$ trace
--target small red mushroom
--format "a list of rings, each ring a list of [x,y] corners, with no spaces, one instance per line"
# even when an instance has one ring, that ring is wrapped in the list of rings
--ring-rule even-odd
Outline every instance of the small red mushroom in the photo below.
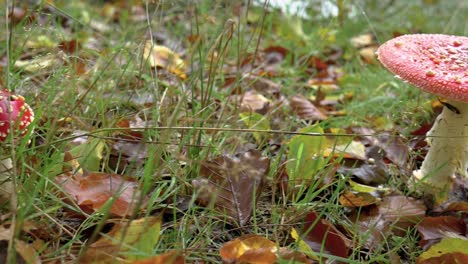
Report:
[[[18,135],[22,137],[27,133],[29,126],[34,119],[34,114],[31,108],[25,102],[24,98],[19,95],[12,95],[9,91],[0,89],[0,143],[5,141],[13,131],[13,136]],[[0,204],[7,200],[8,200],[13,190],[12,184],[9,180],[12,176],[10,171],[13,167],[13,162],[11,158],[6,158],[1,160],[0,161]]]
[[[460,175],[467,180],[468,158],[468,37],[437,34],[415,34],[411,35],[405,35],[392,39],[380,46],[377,52],[379,61],[389,70],[422,90],[447,99],[446,106],[436,120],[433,127],[427,134],[427,140],[431,147],[420,169],[412,174],[418,179],[423,181],[433,187],[428,191],[434,194],[451,186],[454,177]]]
[[[19,95],[12,95],[9,91],[5,90],[0,90],[0,143],[6,140],[11,132],[17,130],[19,131],[19,135],[24,136],[27,132],[28,127],[34,119],[34,114],[32,110],[29,106],[25,101],[23,97]]]

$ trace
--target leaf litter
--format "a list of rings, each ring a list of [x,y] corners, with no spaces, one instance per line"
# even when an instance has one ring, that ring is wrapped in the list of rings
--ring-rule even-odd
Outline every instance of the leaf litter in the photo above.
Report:
[[[420,137],[430,125],[423,126],[407,138],[397,133],[402,129],[380,117],[366,117],[374,127],[334,127],[334,118],[349,115],[342,106],[359,98],[345,90],[348,69],[343,64],[353,56],[359,58],[359,66],[366,67],[377,64],[374,52],[377,46],[376,37],[367,33],[350,38],[348,48],[335,44],[336,32],[323,28],[314,42],[324,42],[324,49],[306,53],[300,49],[308,39],[299,20],[288,18],[272,22],[273,30],[299,47],[296,51],[271,42],[240,53],[238,58],[226,59],[233,48],[229,45],[240,22],[229,19],[205,54],[193,52],[210,40],[204,31],[188,34],[185,41],[174,38],[164,24],[187,18],[177,12],[161,19],[157,32],[145,33],[121,47],[123,52],[107,58],[114,50],[101,40],[126,21],[147,22],[146,6],[138,2],[112,1],[98,8],[101,17],[90,16],[86,3],[75,3],[83,10],[78,16],[90,27],[84,28],[73,16],[68,16],[48,2],[41,10],[23,6],[14,8],[7,14],[11,24],[28,27],[60,24],[64,31],[61,37],[43,35],[27,39],[13,66],[18,75],[32,79],[34,84],[48,84],[58,69],[65,68],[63,76],[73,89],[59,91],[52,101],[50,115],[45,112],[37,124],[51,124],[57,130],[41,130],[35,142],[39,146],[49,146],[48,131],[57,139],[73,136],[73,132],[84,128],[91,137],[77,136],[76,141],[64,143],[64,148],[42,153],[45,157],[57,151],[60,162],[49,170],[57,197],[67,203],[60,210],[63,214],[78,215],[78,226],[88,224],[100,231],[95,240],[87,243],[81,255],[83,263],[184,263],[191,250],[201,248],[199,244],[185,251],[157,248],[169,239],[167,233],[177,226],[171,222],[183,220],[185,214],[195,212],[195,217],[206,218],[188,201],[183,207],[171,204],[178,196],[155,205],[151,191],[140,176],[147,166],[157,167],[146,180],[179,182],[182,197],[193,196],[199,206],[214,210],[223,223],[220,233],[233,226],[222,239],[213,237],[223,263],[277,263],[281,260],[290,260],[296,263],[315,263],[328,258],[348,258],[358,242],[368,252],[377,251],[377,247],[395,236],[402,237],[416,228],[420,234],[419,244],[424,251],[416,263],[439,263],[445,261],[466,261],[466,183],[458,182],[451,199],[434,208],[428,207],[415,195],[409,196],[406,187],[392,185],[395,177],[409,177],[420,157],[424,156],[425,144]],[[15,243],[19,258],[30,263],[41,263],[41,259],[54,258],[55,250],[45,249],[50,229],[40,228],[39,235],[25,231]],[[216,132],[186,131],[182,129],[164,138],[164,131],[152,132],[148,127],[173,126],[203,127],[208,125],[222,129],[250,129],[251,138],[233,134],[222,147],[216,146]],[[293,227],[276,224],[279,236],[261,236],[263,225],[268,226],[277,210],[282,211],[280,223],[293,223]],[[62,96],[77,98],[80,115],[53,108],[63,101]],[[6,247],[12,237],[7,215],[2,217],[0,243]],[[247,10],[248,29],[254,35],[261,20],[253,15],[253,10]],[[94,74],[107,70],[106,65],[122,74],[101,81]],[[320,204],[325,201],[334,204],[342,213],[335,219]],[[92,222],[104,215],[112,228],[99,230]],[[102,100],[109,102],[101,117],[89,115]],[[52,96],[34,88],[30,96],[41,102]],[[300,66],[306,76],[291,76],[288,65]],[[219,22],[213,15],[199,18],[212,27]],[[172,220],[155,217],[155,213],[167,214],[175,207]],[[77,241],[72,244],[81,246],[90,236],[77,234]],[[269,133],[265,130],[297,131],[295,135]],[[115,129],[113,133],[93,132],[107,126]],[[143,63],[132,69],[131,61],[139,56]],[[162,151],[150,146],[156,143],[169,146]],[[70,241],[63,240],[54,245],[58,249]],[[190,167],[191,175],[182,174],[182,168]],[[195,224],[188,229],[198,235]],[[0,71],[6,71],[3,56]],[[312,193],[317,196],[301,204]],[[206,84],[216,93],[209,94]],[[187,108],[175,111],[175,105]],[[195,134],[189,141],[183,136]],[[161,10],[171,10],[162,3]],[[278,203],[284,203],[284,208],[278,209]],[[234,8],[240,13],[243,5]],[[301,215],[290,213],[303,210]],[[170,139],[158,143],[159,138]],[[291,25],[280,25],[289,20]],[[159,109],[156,114],[148,109]]]

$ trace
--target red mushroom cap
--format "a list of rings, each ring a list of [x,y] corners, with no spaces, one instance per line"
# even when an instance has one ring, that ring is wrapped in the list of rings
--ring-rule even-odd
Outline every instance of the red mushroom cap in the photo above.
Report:
[[[34,119],[34,114],[31,108],[25,102],[23,97],[19,95],[12,95],[9,91],[5,90],[0,90],[0,142],[5,141],[11,131],[12,127],[21,131],[21,136],[25,135],[28,127]],[[13,125],[9,123],[11,121]]]
[[[451,100],[463,102],[468,102],[468,37],[437,34],[415,34],[411,35],[405,35],[392,39],[380,46],[377,52],[380,62],[388,69],[410,83],[425,91]]]

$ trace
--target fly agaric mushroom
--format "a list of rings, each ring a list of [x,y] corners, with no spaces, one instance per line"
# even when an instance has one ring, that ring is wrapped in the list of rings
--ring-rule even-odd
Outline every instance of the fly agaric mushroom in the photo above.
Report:
[[[447,103],[442,112],[437,118],[432,128],[427,134],[427,138],[430,148],[420,169],[413,172],[413,176],[433,187],[430,191],[434,194],[447,189],[458,174],[466,180],[468,165],[468,37],[437,34],[414,34],[412,35],[405,35],[392,39],[380,46],[377,52],[379,61],[389,70],[403,79],[424,91],[434,94],[447,100]]]
[[[14,132],[17,128],[19,131],[21,136],[25,135],[28,127],[34,119],[34,114],[32,110],[29,106],[25,101],[23,97],[19,95],[13,95],[9,92],[3,89],[0,93],[0,143],[6,140],[11,132]]]
[[[31,108],[25,102],[24,98],[21,96],[12,94],[6,90],[0,90],[0,143],[5,141],[9,137],[11,133],[17,132],[19,136],[24,136],[27,132],[28,127],[34,119],[34,114]],[[0,201],[2,201],[4,197],[8,198],[12,189],[11,184],[8,180],[10,176],[9,170],[13,169],[13,164],[11,158],[5,158],[0,161]]]

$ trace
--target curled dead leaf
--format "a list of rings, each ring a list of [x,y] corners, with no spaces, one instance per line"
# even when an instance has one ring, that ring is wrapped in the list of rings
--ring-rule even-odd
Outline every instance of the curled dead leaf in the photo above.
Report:
[[[293,112],[297,114],[301,119],[312,120],[323,120],[327,119],[327,115],[324,113],[307,99],[300,96],[294,96],[289,99],[289,102]]]

